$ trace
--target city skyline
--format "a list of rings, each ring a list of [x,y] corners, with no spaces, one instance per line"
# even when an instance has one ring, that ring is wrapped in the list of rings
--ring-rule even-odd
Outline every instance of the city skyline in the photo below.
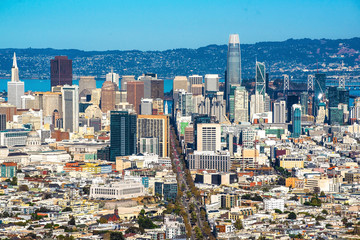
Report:
[[[241,43],[252,43],[262,41],[277,41],[292,38],[328,38],[333,39],[357,37],[360,27],[360,5],[358,1],[290,1],[279,1],[275,4],[265,1],[228,1],[224,3],[220,1],[207,2],[201,1],[193,2],[187,1],[166,3],[162,1],[149,2],[143,1],[132,2],[128,1],[110,1],[106,4],[94,1],[87,1],[85,6],[84,1],[53,3],[46,1],[0,1],[0,29],[7,33],[0,41],[0,46],[7,48],[46,48],[96,50],[110,50],[115,49],[128,50],[132,49],[147,50],[160,50],[182,48],[195,48],[212,44],[225,44],[229,34],[239,33]],[[216,17],[209,13],[216,9]]]

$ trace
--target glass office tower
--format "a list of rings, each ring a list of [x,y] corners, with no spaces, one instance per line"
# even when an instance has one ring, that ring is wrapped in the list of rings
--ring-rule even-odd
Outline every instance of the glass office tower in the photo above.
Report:
[[[137,140],[136,136],[137,132],[137,118],[136,114],[132,114],[125,111],[111,111],[110,114],[110,160],[115,161],[117,156],[128,156],[136,153]]]
[[[256,60],[256,90],[258,93],[259,94],[264,96],[265,98],[266,88],[266,81],[265,68],[265,64],[261,62],[257,62]]]
[[[227,57],[227,65],[225,81],[226,81],[225,85],[225,92],[224,96],[226,97],[227,107],[229,102],[229,101],[228,97],[230,93],[230,85],[234,84],[241,85],[241,55],[240,46],[239,35],[237,34],[231,34],[229,38],[229,41]]]
[[[299,138],[301,134],[301,105],[297,104],[293,104],[295,105],[292,105],[292,137],[295,138]]]

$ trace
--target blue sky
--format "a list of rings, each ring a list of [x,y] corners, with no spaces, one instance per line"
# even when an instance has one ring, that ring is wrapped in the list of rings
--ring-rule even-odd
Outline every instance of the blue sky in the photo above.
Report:
[[[229,33],[239,33],[241,43],[252,43],[262,41],[281,41],[290,38],[343,38],[360,37],[360,0],[239,0],[235,1],[231,0],[206,1],[202,0],[169,0],[165,1],[151,0],[43,0],[0,0],[0,48],[44,48],[49,47],[62,49],[69,48],[88,50],[111,50],[115,49],[124,50],[136,49],[143,50],[160,50],[178,48],[195,48],[212,44],[227,44]]]

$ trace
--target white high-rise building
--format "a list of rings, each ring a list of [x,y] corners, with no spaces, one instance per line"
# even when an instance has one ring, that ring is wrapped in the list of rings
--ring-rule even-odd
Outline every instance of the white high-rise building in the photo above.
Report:
[[[286,121],[286,102],[283,100],[275,102],[274,101],[273,114],[273,122],[276,123],[285,123]]]
[[[111,72],[107,74],[106,75],[106,81],[110,81],[116,84],[117,84],[118,87],[120,87],[119,84],[119,74],[113,72],[113,69],[111,69]]]
[[[63,124],[65,131],[76,132],[78,132],[79,128],[79,87],[76,85],[64,85],[62,88],[62,100],[63,120]]]
[[[145,98],[141,99],[141,105],[140,109],[141,115],[152,115],[153,105],[153,99],[152,99]]]
[[[234,92],[234,102],[235,100],[234,108],[234,122],[248,122],[249,120],[248,107],[249,109],[248,102],[248,93],[245,87],[237,87]]]
[[[264,109],[264,96],[260,94],[259,95],[257,91],[256,94],[252,95],[251,94],[250,107],[250,117],[251,121],[253,119],[253,115],[257,113],[261,113],[265,112]]]
[[[208,123],[204,123],[202,124],[197,124],[197,150],[200,151],[220,151],[221,149],[221,125],[219,124]]]
[[[13,65],[11,71],[11,81],[7,83],[8,89],[8,103],[9,103],[17,107],[17,108],[21,108],[21,97],[24,96],[24,82],[19,81],[19,72],[16,59],[16,54],[14,53],[13,61]]]
[[[217,74],[206,74],[205,77],[205,94],[208,91],[215,91],[215,92],[219,91],[219,75]]]

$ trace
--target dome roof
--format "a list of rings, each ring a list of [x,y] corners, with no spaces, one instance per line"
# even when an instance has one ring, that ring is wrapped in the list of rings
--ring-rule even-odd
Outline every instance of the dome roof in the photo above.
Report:
[[[105,81],[103,84],[101,90],[102,88],[102,92],[103,90],[110,91],[116,91],[116,84],[110,81]]]
[[[37,133],[39,132],[32,130],[34,131],[32,131],[28,133],[28,137],[35,138],[40,138],[39,134]]]

